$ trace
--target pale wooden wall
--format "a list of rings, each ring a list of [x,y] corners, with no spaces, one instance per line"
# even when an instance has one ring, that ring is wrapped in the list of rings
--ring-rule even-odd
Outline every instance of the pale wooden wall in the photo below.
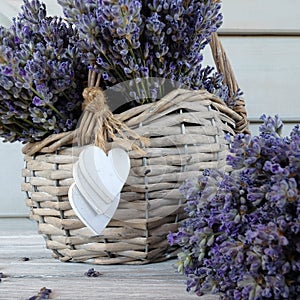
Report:
[[[264,113],[273,115],[278,113],[288,125],[284,127],[286,134],[293,125],[300,122],[300,109],[299,96],[300,74],[300,0],[223,0],[224,25],[220,31],[221,38],[234,69],[240,86],[245,93],[248,114],[251,122],[251,131],[256,134],[260,115]],[[0,148],[0,183],[1,187],[0,206],[0,216],[27,215],[27,210],[24,204],[24,194],[20,192],[22,162],[21,145],[17,144],[8,145],[1,143]],[[0,22],[7,24],[22,1],[18,0],[1,0]],[[61,11],[54,0],[47,0],[48,11],[53,15]],[[206,57],[206,62],[212,64],[210,54],[207,50]]]
[[[289,133],[291,128],[295,124],[300,122],[300,99],[299,95],[300,73],[300,0],[294,0],[223,0],[223,7],[224,23],[220,32],[221,38],[234,70],[241,89],[244,91],[252,132],[257,133],[257,125],[260,115],[264,113],[272,115],[278,114],[285,123],[285,133]]]

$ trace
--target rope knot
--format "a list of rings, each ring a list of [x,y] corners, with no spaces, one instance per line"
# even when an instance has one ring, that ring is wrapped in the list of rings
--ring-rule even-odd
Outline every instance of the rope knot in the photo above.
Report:
[[[94,135],[94,144],[106,151],[106,143],[112,141],[122,146],[128,150],[132,149],[142,151],[137,142],[141,144],[143,147],[149,144],[149,140],[137,134],[124,123],[114,116],[107,104],[105,95],[102,89],[98,85],[94,86],[92,83],[89,87],[85,88],[82,94],[84,99],[83,104],[82,102],[83,117],[80,123],[78,134],[78,144],[85,144],[92,140]]]
[[[88,109],[88,110],[96,113],[97,112],[101,111],[106,108],[107,105],[104,93],[100,87],[86,87],[82,93],[84,100],[82,104],[82,110]]]

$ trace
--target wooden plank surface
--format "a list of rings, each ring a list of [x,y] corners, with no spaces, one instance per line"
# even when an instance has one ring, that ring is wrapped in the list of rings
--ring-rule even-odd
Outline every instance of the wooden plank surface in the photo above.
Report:
[[[284,0],[286,1],[278,0],[227,0],[222,2],[222,10],[224,17],[224,23],[221,30],[222,32],[233,33],[239,33],[243,32],[254,33],[271,33],[300,34],[300,1],[294,0]]]
[[[249,36],[245,37],[231,37],[227,36],[221,38],[223,44],[233,68],[238,82],[245,95],[247,112],[250,119],[257,119],[264,113],[273,115],[278,113],[282,118],[289,119],[300,119],[299,83],[300,73],[300,61],[298,58],[300,51],[300,37],[253,37]],[[204,55],[206,64],[213,64],[208,47]]]
[[[220,32],[229,33],[260,33],[265,32],[279,34],[277,33],[300,34],[300,1],[294,0],[240,0],[227,0],[222,2],[222,10],[224,17],[224,23]],[[0,18],[3,24],[7,25],[10,23],[10,19],[17,14],[23,1],[21,0],[1,0],[2,5],[0,14]],[[62,15],[62,8],[56,1],[50,0],[42,0],[46,4],[49,15]]]
[[[21,10],[21,5],[23,5],[23,0],[1,0],[0,22],[0,23],[6,26],[10,26],[12,18],[17,16],[17,15]],[[42,0],[41,2],[45,3],[47,8],[47,14],[51,16],[58,15],[62,15],[62,10],[61,6],[57,4],[57,1],[51,0]]]
[[[176,260],[153,264],[141,265],[121,265],[103,266],[78,263],[62,263],[51,257],[51,252],[45,248],[42,236],[36,234],[36,224],[26,219],[0,219],[0,271],[8,276],[0,281],[0,300],[24,300],[36,294],[43,286],[52,289],[51,299],[71,300],[94,299],[112,299],[133,300],[137,299],[150,300],[176,299],[181,300],[189,299],[208,300],[216,300],[220,297],[209,295],[199,297],[189,294],[185,290],[185,279],[183,275],[177,273],[175,267]],[[87,277],[83,274],[92,267],[101,273],[101,277],[91,278]],[[29,257],[30,261],[22,261],[21,257]]]

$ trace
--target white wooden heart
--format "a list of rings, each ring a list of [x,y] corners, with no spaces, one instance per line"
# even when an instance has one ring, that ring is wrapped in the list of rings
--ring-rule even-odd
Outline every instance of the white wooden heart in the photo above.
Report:
[[[73,169],[73,176],[77,187],[83,196],[96,213],[101,214],[105,213],[113,199],[112,200],[112,196],[109,196],[105,193],[100,190],[96,191],[96,187],[92,180],[87,176],[85,172],[83,172],[78,161],[74,164]]]
[[[110,221],[114,213],[118,206],[120,198],[118,197],[111,202],[110,209],[107,214],[98,214],[89,204],[83,196],[74,182],[69,189],[69,193],[68,194],[70,203],[74,211],[80,220],[96,235],[100,235],[106,227]]]
[[[98,147],[94,146],[89,146],[81,152],[78,163],[82,172],[88,179],[91,183],[97,192],[101,194],[105,193],[107,195],[111,198],[115,198],[121,190],[128,176],[130,169],[130,160],[127,152],[120,148],[114,148],[108,152],[107,156],[104,151]]]
[[[95,146],[87,146],[81,153],[79,157],[78,162],[74,164],[73,171],[74,182],[69,190],[69,197],[70,203],[73,209],[82,222],[96,234],[100,234],[107,225],[113,216],[120,200],[120,192],[128,176],[130,169],[130,160],[128,154],[123,149],[117,148],[112,149],[107,155],[99,148]]]

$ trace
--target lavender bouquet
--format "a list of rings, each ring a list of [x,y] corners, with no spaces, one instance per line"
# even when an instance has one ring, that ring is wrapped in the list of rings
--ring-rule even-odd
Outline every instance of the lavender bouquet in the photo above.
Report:
[[[0,27],[0,136],[6,141],[12,142],[16,141],[29,142],[40,140],[50,134],[74,129],[81,114],[82,92],[87,75],[87,67],[81,62],[81,55],[76,45],[78,37],[78,33],[75,27],[58,17],[47,17],[45,5],[38,0],[24,0],[21,13],[14,19],[11,28]]]
[[[101,75],[101,87],[105,89],[126,82],[127,90],[123,91],[121,97],[138,104],[158,100],[173,88],[205,89],[221,98],[231,107],[235,104],[235,95],[230,99],[227,88],[222,82],[222,76],[209,67],[202,67],[202,51],[209,42],[211,34],[219,29],[222,23],[220,0],[150,0],[57,0],[63,9],[66,18],[47,17],[45,5],[38,0],[24,0],[22,11],[14,20],[12,27],[8,29],[0,27],[0,136],[11,142],[17,141],[30,142],[42,140],[48,135],[75,129],[81,112],[82,92],[85,87],[88,68],[95,70]],[[171,84],[171,88],[166,89],[165,79]]]
[[[124,93],[130,96],[129,100],[135,100],[139,103],[155,101],[164,95],[164,79],[168,79],[176,87],[182,86],[193,89],[199,89],[203,88],[219,96],[227,102],[228,94],[227,88],[222,83],[222,75],[212,72],[212,67],[202,68],[202,51],[209,41],[212,33],[216,31],[222,24],[221,6],[218,0],[152,0],[148,1],[142,0],[115,0],[111,1],[105,0],[57,0],[62,7],[67,20],[75,24],[79,31],[78,46],[83,54],[85,63],[98,70],[102,78],[102,87],[107,88],[125,82],[129,82],[128,93]]]
[[[252,136],[242,134],[236,135],[231,143],[231,149],[232,155],[228,155],[228,163],[232,168],[232,173],[224,174],[216,170],[208,170],[198,178],[190,179],[181,187],[181,191],[187,200],[187,219],[176,233],[170,233],[168,239],[171,244],[178,244],[181,248],[178,261],[179,270],[187,276],[187,290],[196,292],[199,296],[205,293],[220,293],[222,299],[234,300],[261,299],[300,299],[300,163],[300,130],[298,125],[293,129],[289,137],[282,138],[279,134],[282,127],[282,123],[277,116],[274,118],[262,116],[264,123],[260,128],[260,136]]]

